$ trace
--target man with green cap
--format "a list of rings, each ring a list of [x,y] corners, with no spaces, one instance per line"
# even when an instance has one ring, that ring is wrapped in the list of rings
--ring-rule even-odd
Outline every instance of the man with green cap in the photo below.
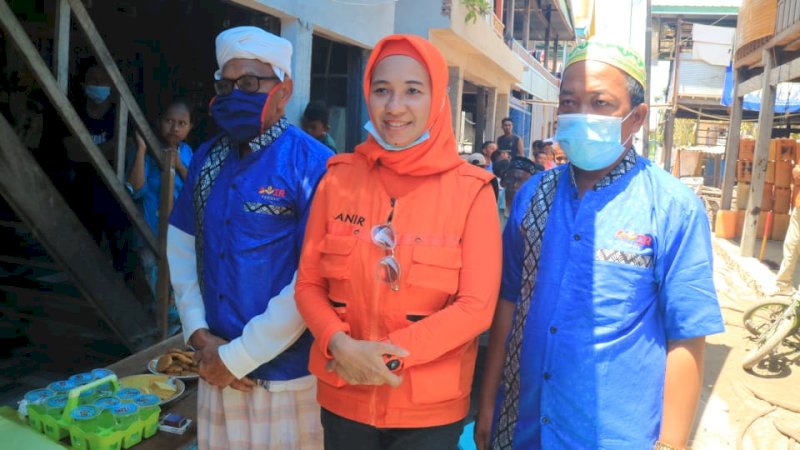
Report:
[[[592,41],[581,43],[569,56],[561,83],[556,140],[571,162],[532,177],[517,193],[503,238],[504,258],[502,288],[491,332],[475,434],[478,449],[678,449],[686,447],[702,383],[704,336],[725,330],[713,283],[709,225],[703,206],[689,188],[635,153],[631,140],[646,119],[648,107],[644,100],[645,66],[639,54],[624,46]]]

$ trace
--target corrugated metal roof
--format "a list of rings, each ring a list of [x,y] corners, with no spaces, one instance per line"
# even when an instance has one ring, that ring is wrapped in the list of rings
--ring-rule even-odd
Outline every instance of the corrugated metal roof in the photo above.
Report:
[[[693,60],[691,52],[682,52],[679,68],[678,90],[679,96],[710,98],[721,98],[724,85],[726,67],[722,66],[717,66],[709,64],[701,60]]]

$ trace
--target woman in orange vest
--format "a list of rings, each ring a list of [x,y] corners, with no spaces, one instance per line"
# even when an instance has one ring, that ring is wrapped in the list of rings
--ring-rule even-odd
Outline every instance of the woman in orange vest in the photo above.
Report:
[[[370,117],[368,138],[351,153],[330,158],[327,173],[320,183],[310,211],[296,289],[297,307],[315,338],[309,362],[311,372],[318,377],[318,399],[321,406],[326,449],[455,449],[468,408],[479,334],[490,326],[498,294],[501,266],[501,243],[490,173],[465,163],[457,154],[447,93],[448,69],[444,57],[430,42],[417,36],[395,35],[383,39],[374,48],[366,69],[364,87]]]

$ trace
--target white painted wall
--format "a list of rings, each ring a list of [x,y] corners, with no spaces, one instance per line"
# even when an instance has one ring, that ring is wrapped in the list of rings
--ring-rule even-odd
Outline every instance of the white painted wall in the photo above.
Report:
[[[365,48],[371,48],[384,36],[393,32],[396,1],[391,0],[234,0],[233,1],[247,7],[259,10],[275,16],[282,20],[298,18],[310,24],[315,32],[330,38]]]

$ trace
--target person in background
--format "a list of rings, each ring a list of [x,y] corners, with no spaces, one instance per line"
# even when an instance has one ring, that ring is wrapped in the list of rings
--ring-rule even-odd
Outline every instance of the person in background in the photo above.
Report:
[[[644,89],[646,72],[644,60],[630,47],[591,40],[578,45],[568,57],[559,95],[557,140],[571,162],[533,177],[516,195],[504,236],[503,282],[490,337],[475,429],[477,449],[561,449],[590,448],[671,450],[686,448],[702,384],[704,335],[725,331],[713,281],[710,227],[705,209],[696,195],[677,179],[637,155],[630,141],[647,117]]]
[[[523,141],[521,137],[513,133],[513,129],[514,125],[512,119],[506,116],[501,122],[503,134],[497,138],[497,149],[510,152],[512,155],[524,157],[524,150]]]
[[[169,104],[159,118],[158,129],[161,146],[160,150],[167,159],[172,159],[175,169],[174,188],[172,194],[173,202],[177,200],[185,181],[192,156],[192,149],[185,141],[193,125],[190,108],[186,102],[178,100]],[[127,187],[133,198],[139,202],[146,221],[155,235],[159,234],[158,224],[159,220],[161,177],[161,170],[151,156],[146,154],[147,147],[142,137],[137,133],[137,152],[128,179]],[[155,299],[158,268],[156,254],[146,245],[139,243],[139,256],[148,286]],[[173,304],[170,309],[170,323],[178,321],[177,312]]]
[[[507,151],[504,151],[498,150],[494,152],[493,152],[490,158],[493,168],[493,172],[494,170],[494,166],[497,162],[505,160],[508,161],[511,159],[511,153]]]
[[[335,142],[329,133],[330,129],[329,122],[329,110],[323,101],[313,101],[308,104],[303,113],[302,126],[303,130],[318,140],[336,153],[337,151]]]
[[[526,181],[534,174],[544,170],[543,167],[524,157],[515,157],[510,160],[508,168],[503,172],[500,183],[503,187],[505,193],[504,198],[505,205],[504,210],[505,217],[501,218],[501,227],[504,228],[509,216],[515,195]]]
[[[554,151],[553,146],[554,142],[551,138],[543,141],[543,145],[542,147],[545,153],[546,157],[546,162],[544,165],[545,169],[548,170],[554,168],[556,165],[554,159]]]
[[[783,258],[779,269],[776,275],[775,285],[769,287],[764,294],[771,296],[791,296],[796,293],[793,277],[797,263],[798,251],[800,248],[800,233],[800,207],[797,206],[800,201],[800,195],[795,200],[790,216],[789,224],[783,246]],[[796,164],[792,171],[792,175],[795,186],[800,185],[800,164]]]
[[[492,171],[493,164],[493,160],[492,158],[493,154],[497,151],[497,144],[493,141],[485,141],[481,147],[481,152],[485,158],[485,159],[489,164],[486,166],[487,170]]]
[[[289,124],[284,112],[292,94],[291,43],[258,27],[244,26],[227,29],[216,37],[216,57],[219,69],[215,74],[215,96],[210,103],[211,116],[223,132],[201,145],[195,153],[182,191],[171,214],[168,235],[168,255],[172,283],[186,343],[192,345],[199,368],[197,437],[199,449],[223,449],[314,450],[322,448],[322,433],[316,396],[316,380],[307,371],[312,338],[297,310],[294,298],[294,282],[303,236],[313,194],[332,152],[305,132]]]
[[[546,167],[548,163],[548,159],[546,151],[542,148],[539,149],[534,152],[534,161],[538,164],[543,167]]]
[[[493,171],[495,178],[494,180],[497,184],[497,207],[498,215],[502,230],[507,219],[506,208],[506,202],[505,198],[506,192],[501,180],[512,163],[510,159],[503,159],[494,164]]]
[[[561,148],[558,143],[554,143],[553,146],[554,158],[554,162],[557,166],[569,163],[569,159],[565,152]]]
[[[370,117],[367,141],[356,147],[354,153],[334,157],[316,195],[308,223],[297,283],[297,306],[316,339],[311,350],[310,369],[317,376],[326,450],[435,450],[456,448],[468,412],[478,335],[487,328],[495,305],[499,283],[500,237],[489,172],[467,163],[458,156],[447,93],[448,73],[446,58],[428,41],[415,35],[391,35],[378,42],[370,55],[364,78],[364,93]]]
[[[486,159],[482,153],[473,153],[467,156],[467,161],[471,164],[485,169],[487,168]]]

